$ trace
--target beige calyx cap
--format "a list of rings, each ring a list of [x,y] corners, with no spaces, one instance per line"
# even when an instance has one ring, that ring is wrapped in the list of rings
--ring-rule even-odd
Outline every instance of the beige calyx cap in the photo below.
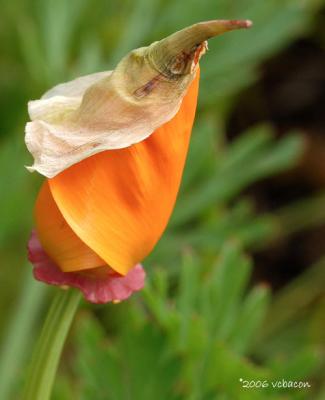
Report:
[[[67,168],[90,156],[105,150],[125,148],[145,139],[159,127],[171,119],[178,111],[184,96],[197,71],[198,61],[207,49],[206,40],[230,30],[250,27],[252,23],[247,20],[213,20],[195,24],[148,46],[132,51],[121,60],[114,71],[106,71],[84,76],[63,84],[59,84],[44,94],[40,100],[29,101],[28,107],[31,121],[26,124],[25,134],[25,142],[34,159],[34,164],[27,168],[31,171],[35,170],[49,178],[53,177]]]

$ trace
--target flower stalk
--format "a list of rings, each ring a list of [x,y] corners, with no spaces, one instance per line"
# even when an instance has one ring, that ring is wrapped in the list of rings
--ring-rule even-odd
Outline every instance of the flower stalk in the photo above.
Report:
[[[76,312],[79,303],[81,298],[81,293],[72,289],[67,290],[58,290],[53,300],[46,319],[34,353],[32,359],[24,393],[22,399],[25,400],[49,400],[51,395],[54,380],[64,344]]]

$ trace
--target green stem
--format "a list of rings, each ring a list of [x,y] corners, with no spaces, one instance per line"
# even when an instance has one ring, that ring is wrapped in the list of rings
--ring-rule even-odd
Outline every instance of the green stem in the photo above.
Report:
[[[81,296],[80,292],[72,289],[67,290],[59,290],[54,298],[50,308],[32,359],[29,374],[27,378],[25,391],[23,396],[23,400],[49,400],[51,395],[52,388],[58,365],[64,344],[80,300]]]

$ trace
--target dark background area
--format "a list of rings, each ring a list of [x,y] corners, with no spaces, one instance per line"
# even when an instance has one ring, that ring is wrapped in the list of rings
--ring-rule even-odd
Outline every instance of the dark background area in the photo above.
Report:
[[[295,41],[283,51],[265,62],[259,68],[261,79],[254,85],[241,93],[238,97],[227,124],[227,136],[231,141],[241,132],[250,126],[265,120],[270,121],[276,130],[276,136],[281,137],[289,130],[298,129],[302,132],[305,142],[305,150],[297,165],[289,171],[253,185],[245,192],[255,199],[258,210],[262,212],[271,212],[290,203],[313,195],[323,189],[325,184],[325,137],[324,133],[325,119],[324,105],[325,104],[325,10],[324,8],[315,19],[315,23],[307,37]],[[257,252],[254,256],[256,261],[256,279],[271,282],[273,288],[282,287],[323,255],[325,250],[325,226],[319,226],[273,242],[267,250]]]

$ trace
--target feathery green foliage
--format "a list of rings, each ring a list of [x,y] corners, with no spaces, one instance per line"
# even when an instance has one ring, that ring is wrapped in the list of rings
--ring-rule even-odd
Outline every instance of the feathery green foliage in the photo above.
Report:
[[[30,290],[30,301],[22,305],[18,301],[25,273],[25,246],[32,223],[31,209],[42,178],[28,173],[22,166],[31,163],[23,144],[24,125],[27,119],[26,104],[29,99],[38,97],[50,86],[79,75],[112,68],[120,57],[133,48],[145,45],[194,22],[214,18],[251,18],[255,27],[249,32],[233,32],[210,42],[208,55],[202,59],[202,73],[199,109],[181,191],[169,228],[155,250],[144,263],[148,273],[148,283],[144,291],[125,304],[102,307],[84,306],[79,315],[62,361],[53,399],[108,400],[173,400],[292,399],[323,398],[325,390],[321,383],[321,370],[325,366],[320,353],[324,348],[324,272],[323,260],[274,295],[267,284],[255,284],[251,251],[267,247],[272,240],[324,223],[323,193],[267,214],[257,213],[251,197],[242,194],[250,185],[293,167],[303,152],[304,142],[299,132],[289,132],[279,140],[269,122],[250,127],[229,143],[225,135],[228,118],[238,93],[260,79],[260,65],[295,40],[308,34],[318,11],[325,1],[273,0],[200,0],[125,0],[117,2],[78,0],[14,0],[2,3],[0,86],[1,93],[0,168],[0,250],[2,290],[0,300],[0,323],[3,339],[13,337],[14,345],[0,361],[0,370],[5,370],[8,357],[16,360],[1,379],[0,400],[18,398],[32,344],[26,346],[26,337],[38,336],[45,295],[28,282],[21,296],[23,303]],[[245,389],[240,379],[272,382],[282,379],[308,381],[313,387],[299,390],[274,388]],[[21,307],[32,315],[30,319],[21,317]],[[13,315],[13,324],[8,324],[8,315]],[[15,348],[21,353],[16,359]]]

